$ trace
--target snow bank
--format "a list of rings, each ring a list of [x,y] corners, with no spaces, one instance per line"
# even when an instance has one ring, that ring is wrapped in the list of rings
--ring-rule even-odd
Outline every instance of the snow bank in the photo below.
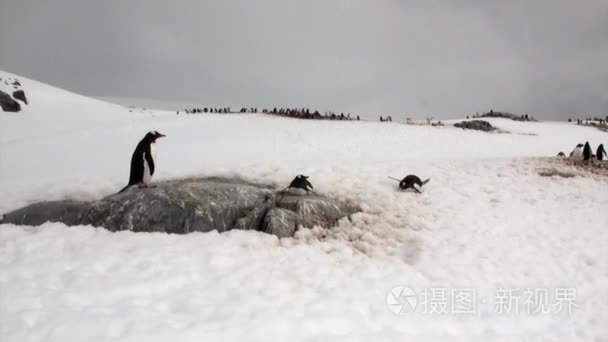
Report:
[[[168,135],[159,145],[158,177],[234,175],[284,188],[295,174],[307,174],[319,192],[362,204],[364,211],[329,231],[318,228],[299,231],[294,239],[278,239],[258,232],[238,232],[177,235],[120,233],[84,227],[73,229],[49,223],[37,228],[0,225],[0,335],[3,341],[192,340],[417,340],[451,338],[490,340],[498,339],[599,340],[608,338],[602,322],[608,321],[608,260],[606,256],[608,216],[608,181],[599,175],[585,174],[574,178],[542,177],[537,173],[548,161],[537,157],[568,153],[576,143],[588,141],[594,146],[606,140],[605,132],[565,123],[532,123],[489,118],[488,122],[512,134],[465,131],[451,127],[407,126],[399,123],[306,121],[254,115],[222,115],[178,116],[171,112],[130,113],[126,108],[84,98],[21,78],[32,107],[15,117],[0,114],[0,194],[0,211],[4,212],[41,199],[93,199],[119,190],[127,181],[130,155],[138,140],[151,128]],[[407,285],[421,295],[426,287],[476,289],[479,308],[472,314],[425,314],[420,311],[397,317],[387,308],[387,293],[397,285]],[[502,314],[493,312],[497,288],[575,288],[577,306],[572,313]],[[402,177],[410,172],[431,180],[423,194],[398,192],[388,176]]]

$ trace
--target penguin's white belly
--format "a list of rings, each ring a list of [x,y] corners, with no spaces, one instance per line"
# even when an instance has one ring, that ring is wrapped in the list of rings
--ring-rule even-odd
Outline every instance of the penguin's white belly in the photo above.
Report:
[[[147,161],[144,160],[144,170],[143,181],[146,185],[147,184],[151,181],[152,177],[152,176],[150,173],[150,169],[148,165]]]
[[[302,196],[307,194],[307,192],[305,190],[297,188],[291,188],[286,192],[289,193],[291,195]]]
[[[583,158],[583,152],[581,148],[575,148],[575,149],[572,153],[572,158],[576,160],[582,160]]]
[[[145,153],[144,156],[144,168],[143,181],[145,184],[149,184],[152,178],[153,174],[151,174],[149,165],[145,158]],[[156,147],[154,142],[150,146],[151,156],[153,161],[155,165],[155,170],[156,168]]]

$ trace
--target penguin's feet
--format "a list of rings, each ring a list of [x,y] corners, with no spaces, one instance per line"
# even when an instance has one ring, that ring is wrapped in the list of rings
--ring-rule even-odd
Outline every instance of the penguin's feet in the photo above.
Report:
[[[152,184],[144,183],[143,183],[138,186],[141,188],[156,188],[157,186]]]

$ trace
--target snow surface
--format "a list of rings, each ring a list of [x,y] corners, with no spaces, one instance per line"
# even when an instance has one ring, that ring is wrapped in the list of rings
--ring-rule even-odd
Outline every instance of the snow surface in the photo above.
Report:
[[[70,341],[331,340],[366,340],[375,341],[456,339],[465,340],[606,340],[608,315],[608,179],[583,172],[575,178],[540,177],[537,170],[551,165],[559,150],[568,154],[577,143],[608,144],[606,132],[573,124],[488,119],[493,125],[512,133],[491,134],[448,127],[410,126],[400,123],[307,121],[260,115],[177,115],[173,112],[147,110],[142,112],[77,95],[18,76],[30,104],[19,113],[0,113],[0,212],[6,212],[40,200],[95,199],[115,192],[127,184],[131,151],[147,131],[154,129],[167,135],[159,144],[156,180],[195,175],[234,175],[283,187],[298,173],[306,174],[319,192],[360,203],[365,211],[331,229],[301,229],[293,239],[280,239],[258,232],[196,233],[185,236],[123,232],[113,234],[103,229],[48,223],[38,227],[0,225],[0,341]],[[395,286],[408,285],[420,295],[424,288],[475,288],[479,306],[474,314],[425,314],[419,311],[402,316],[392,314],[386,304],[387,293]],[[571,314],[497,314],[492,303],[498,288],[576,288],[576,307]],[[387,176],[400,177],[412,173],[431,180],[423,194],[398,192]],[[1,78],[14,75],[0,71]]]

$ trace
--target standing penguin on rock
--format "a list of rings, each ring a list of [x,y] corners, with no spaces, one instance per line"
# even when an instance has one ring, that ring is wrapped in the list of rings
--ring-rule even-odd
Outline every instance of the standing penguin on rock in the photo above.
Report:
[[[583,149],[583,160],[587,161],[587,160],[591,159],[592,155],[592,150],[588,142],[586,142]]]
[[[418,192],[418,193],[422,193],[421,189],[423,185],[429,182],[430,178],[423,181],[417,176],[415,175],[409,175],[407,176],[401,180],[391,177],[387,177],[390,179],[395,180],[399,182],[399,188],[402,190],[406,190],[411,188]]]
[[[156,166],[155,156],[156,158],[156,139],[166,136],[156,131],[149,131],[137,145],[132,155],[130,167],[130,176],[128,184],[119,193],[124,191],[134,185],[139,185],[141,187],[147,188],[152,187],[150,183],[151,179],[154,174]]]
[[[603,144],[600,144],[596,152],[596,158],[601,161],[605,155],[608,159],[608,155],[604,149],[604,148]]]

